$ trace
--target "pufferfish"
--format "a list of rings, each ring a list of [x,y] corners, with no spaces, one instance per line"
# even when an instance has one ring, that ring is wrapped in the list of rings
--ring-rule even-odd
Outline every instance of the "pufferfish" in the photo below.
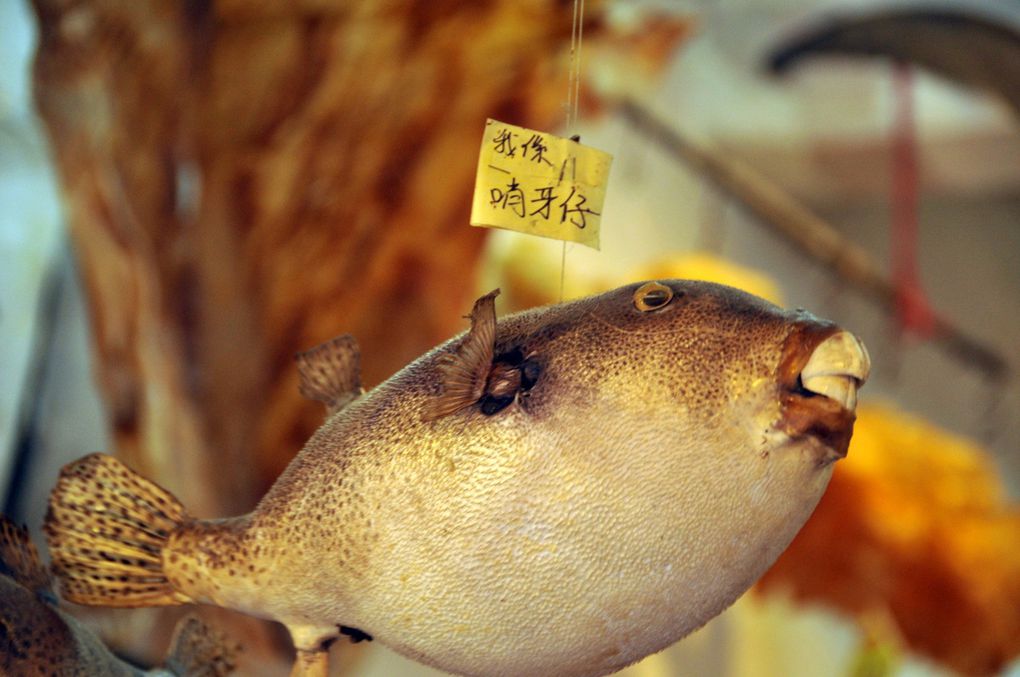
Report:
[[[53,588],[50,573],[42,563],[26,529],[15,524],[6,516],[0,514],[0,675],[7,677],[143,677],[222,677],[233,672],[238,646],[195,616],[186,616],[177,623],[168,654],[162,666],[146,672],[116,657],[90,629],[60,608]]]
[[[45,529],[66,596],[77,603],[114,606],[210,603],[278,621],[288,627],[299,654],[292,675],[325,675],[328,645],[341,636],[379,641],[407,657],[449,672],[467,675],[600,675],[615,671],[680,639],[725,609],[769,567],[812,513],[851,437],[857,390],[869,375],[869,356],[856,336],[800,310],[788,311],[733,288],[696,281],[671,280],[632,284],[604,294],[495,319],[495,291],[477,299],[469,330],[427,353],[366,394],[360,386],[358,345],[347,335],[299,356],[303,394],[326,403],[330,415],[250,514],[227,519],[195,520],[172,495],[106,455],[94,454],[64,467],[50,500]]]

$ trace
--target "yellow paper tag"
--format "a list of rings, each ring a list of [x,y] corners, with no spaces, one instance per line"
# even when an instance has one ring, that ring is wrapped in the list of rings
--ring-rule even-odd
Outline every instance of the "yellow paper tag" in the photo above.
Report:
[[[574,141],[488,119],[480,151],[470,223],[474,226],[503,228],[549,238],[580,243],[598,249],[600,221],[612,155]]]

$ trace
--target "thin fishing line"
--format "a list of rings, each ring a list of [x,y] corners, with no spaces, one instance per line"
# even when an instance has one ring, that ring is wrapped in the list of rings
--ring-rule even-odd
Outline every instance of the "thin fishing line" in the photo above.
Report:
[[[574,0],[570,51],[568,65],[568,73],[567,94],[565,102],[566,116],[566,126],[568,134],[573,132],[573,128],[576,123],[575,112],[573,106],[573,94],[575,87],[575,80],[579,74],[578,63],[578,51],[579,15],[581,8],[579,0]]]
[[[565,275],[566,247],[566,241],[561,241],[561,268],[559,294],[559,301],[562,303],[564,299]]]
[[[584,0],[574,0],[572,23],[570,57],[568,65],[567,97],[565,102],[566,114],[566,127],[569,135],[576,134],[576,128],[579,112],[580,70],[580,54],[583,26]],[[561,264],[559,294],[559,302],[564,301],[566,251],[566,241],[561,242]]]
[[[576,127],[578,123],[579,115],[579,99],[581,76],[581,54],[583,38],[583,30],[584,0],[575,0],[575,11],[576,33],[577,37],[575,59],[575,70],[573,98],[573,126],[572,133],[577,134]],[[577,8],[579,3],[579,11]]]

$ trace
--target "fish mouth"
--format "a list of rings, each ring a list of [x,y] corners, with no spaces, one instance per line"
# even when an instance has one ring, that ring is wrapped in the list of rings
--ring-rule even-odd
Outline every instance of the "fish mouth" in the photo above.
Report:
[[[799,325],[786,340],[779,370],[780,397],[782,413],[779,427],[790,436],[798,438],[811,437],[818,441],[828,453],[822,454],[826,463],[846,456],[856,416],[857,391],[866,381],[870,373],[870,358],[864,345],[856,336],[833,325],[807,322]]]

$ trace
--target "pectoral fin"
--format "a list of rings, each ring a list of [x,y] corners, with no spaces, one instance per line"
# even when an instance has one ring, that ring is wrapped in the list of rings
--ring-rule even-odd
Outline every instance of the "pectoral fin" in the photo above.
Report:
[[[0,574],[9,576],[18,584],[35,593],[42,593],[47,596],[54,596],[50,573],[40,560],[38,552],[25,528],[17,525],[4,515],[0,515]]]
[[[495,297],[500,293],[497,289],[479,298],[475,303],[470,316],[471,324],[470,330],[454,351],[441,357],[438,367],[441,380],[441,391],[425,415],[428,421],[453,413],[478,401],[484,394],[487,380],[493,362],[496,330]]]
[[[296,355],[300,377],[300,392],[306,398],[324,402],[330,415],[340,410],[364,392],[360,382],[360,352],[356,341],[352,335],[342,335],[307,351]]]

